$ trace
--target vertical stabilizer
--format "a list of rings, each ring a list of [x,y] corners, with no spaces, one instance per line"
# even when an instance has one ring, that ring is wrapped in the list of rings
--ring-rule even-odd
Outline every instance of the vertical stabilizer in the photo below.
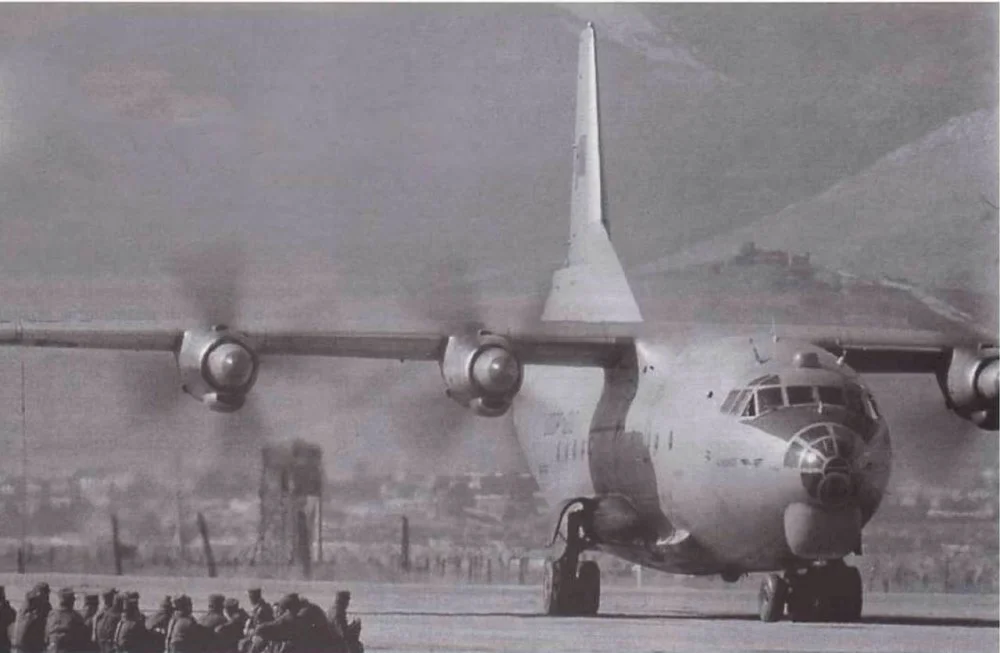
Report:
[[[577,100],[573,165],[569,250],[565,267],[554,272],[551,291],[546,303],[542,319],[548,321],[616,322],[639,322],[642,318],[620,263],[610,241],[609,222],[605,212],[602,182],[595,33],[592,24],[588,24],[580,35],[577,87]]]

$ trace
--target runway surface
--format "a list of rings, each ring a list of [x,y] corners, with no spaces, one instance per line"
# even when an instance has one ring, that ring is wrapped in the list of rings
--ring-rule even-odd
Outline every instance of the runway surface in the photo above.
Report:
[[[605,588],[598,618],[548,618],[538,615],[539,589],[534,587],[409,585],[207,579],[89,576],[53,574],[23,576],[0,574],[11,602],[17,605],[26,590],[41,579],[54,587],[137,589],[142,594],[141,607],[148,615],[165,594],[187,593],[194,599],[196,608],[203,608],[208,594],[216,591],[245,600],[245,589],[258,584],[271,602],[287,591],[296,591],[326,609],[339,588],[353,591],[352,612],[363,619],[362,638],[368,651],[551,651],[608,653],[614,651],[815,651],[996,652],[1000,646],[999,606],[997,596],[925,594],[867,594],[863,623],[849,625],[788,623],[766,624],[757,621],[755,592],[743,590],[645,589]]]

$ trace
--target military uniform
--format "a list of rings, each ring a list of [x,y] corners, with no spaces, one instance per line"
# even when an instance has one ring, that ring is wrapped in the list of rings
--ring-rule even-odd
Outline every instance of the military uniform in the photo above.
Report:
[[[116,594],[116,590],[110,589],[102,592],[101,595],[103,605],[93,617],[91,629],[91,638],[94,648],[99,650],[97,632],[101,622],[105,617],[108,612],[112,611]]]
[[[159,653],[165,650],[166,642],[166,633],[173,615],[173,608],[171,599],[168,595],[163,600],[158,611],[147,618],[145,624],[150,642],[150,648]]]
[[[16,619],[17,614],[6,598],[5,587],[0,586],[0,653],[10,653],[11,649],[10,631]]]
[[[149,644],[144,617],[138,608],[139,594],[130,593],[127,597],[125,611],[118,622],[114,637],[115,653],[144,653],[148,651]]]
[[[245,634],[250,635],[258,625],[274,620],[274,611],[271,605],[262,598],[261,589],[255,588],[248,591],[248,595],[251,607],[248,620],[245,629]]]
[[[182,595],[174,598],[173,605],[175,612],[170,622],[166,635],[166,653],[203,653],[209,649],[210,642],[204,628],[191,616],[191,602],[189,597]]]
[[[96,650],[93,638],[93,631],[94,621],[99,609],[99,596],[96,594],[86,594],[84,602],[84,613],[82,615],[87,632],[87,641],[89,646],[85,649],[86,653],[91,653]]]
[[[94,641],[100,653],[114,653],[114,638],[118,623],[124,611],[124,603],[125,595],[115,593],[111,607],[98,614],[95,618],[94,627]]]
[[[259,624],[255,629],[255,634],[267,647],[272,653],[307,653],[298,647],[300,637],[301,623],[297,616],[300,606],[300,602],[297,594],[288,594],[282,598],[279,604],[279,614],[274,620]]]
[[[60,604],[58,608],[49,613],[46,623],[45,637],[48,653],[79,653],[87,649],[89,641],[83,617],[74,610],[75,594],[70,590],[61,590],[60,595]]]
[[[227,621],[223,624],[216,627],[215,632],[219,650],[228,653],[237,653],[249,615],[239,606],[239,602],[234,598],[227,598],[224,604],[224,611]]]
[[[297,615],[297,619],[299,623],[298,633],[297,650],[310,652],[329,651],[333,643],[329,623],[320,607],[302,598]]]
[[[17,614],[12,631],[12,650],[16,653],[41,653],[45,648],[45,634],[48,611],[44,607],[48,604],[43,601],[43,597],[33,589],[28,593],[24,604]]]

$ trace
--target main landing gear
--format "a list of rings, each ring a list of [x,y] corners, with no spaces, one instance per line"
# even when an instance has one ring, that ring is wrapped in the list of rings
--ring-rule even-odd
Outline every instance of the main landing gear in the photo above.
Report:
[[[595,561],[580,561],[579,557],[585,547],[581,532],[580,513],[573,512],[566,515],[567,523],[567,533],[566,546],[561,556],[555,560],[546,560],[543,587],[543,609],[546,615],[555,616],[581,615],[589,616],[598,614],[600,599],[600,569]]]
[[[794,621],[855,622],[860,620],[863,605],[861,574],[856,568],[848,566],[842,561],[832,561],[823,565],[811,567],[802,572],[790,571],[783,575],[771,574],[763,579],[759,594],[759,612],[761,620],[767,622],[779,621],[785,614]]]

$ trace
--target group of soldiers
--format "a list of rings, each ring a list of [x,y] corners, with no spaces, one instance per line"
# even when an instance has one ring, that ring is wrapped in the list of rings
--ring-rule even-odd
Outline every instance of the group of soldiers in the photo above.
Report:
[[[139,609],[139,593],[109,589],[99,594],[85,594],[83,615],[75,610],[76,593],[70,588],[59,590],[57,608],[50,604],[50,589],[48,583],[40,583],[28,592],[21,608],[15,611],[7,600],[4,586],[0,586],[0,653],[188,653],[363,653],[360,619],[348,620],[347,611],[351,597],[349,592],[340,591],[328,613],[297,594],[287,594],[273,605],[265,601],[259,588],[248,589],[249,611],[243,609],[236,598],[215,594],[209,596],[207,612],[199,618],[194,618],[191,598],[185,595],[164,598],[155,614],[146,617]]]

